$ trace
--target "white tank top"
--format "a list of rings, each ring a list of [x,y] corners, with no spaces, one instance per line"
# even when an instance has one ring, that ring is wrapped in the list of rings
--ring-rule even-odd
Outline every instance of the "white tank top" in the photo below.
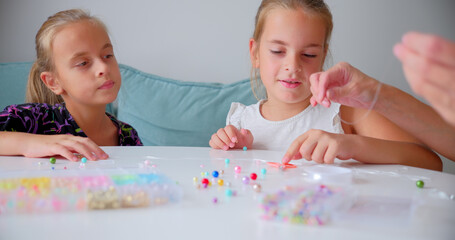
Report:
[[[264,102],[263,100],[255,104],[247,106],[237,102],[232,103],[230,110],[227,116],[226,125],[232,125],[239,129],[243,128],[250,130],[254,138],[253,147],[255,149],[271,150],[286,151],[294,140],[299,136],[311,129],[318,129],[332,133],[344,133],[341,124],[339,116],[340,104],[332,102],[331,106],[328,108],[318,105],[315,107],[310,106],[298,114],[288,119],[280,121],[272,121],[264,119],[260,112],[260,105]]]

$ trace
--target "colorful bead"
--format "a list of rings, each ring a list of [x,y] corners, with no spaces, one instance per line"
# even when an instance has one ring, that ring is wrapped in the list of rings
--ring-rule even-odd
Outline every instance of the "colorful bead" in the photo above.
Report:
[[[213,171],[212,174],[213,177],[216,178],[220,175],[219,174],[218,171]]]
[[[149,166],[150,164],[150,160],[145,160],[144,163],[145,166]]]
[[[197,182],[198,180],[198,178],[197,177],[193,177],[193,182]]]
[[[241,171],[241,167],[239,166],[235,166],[234,170],[236,174],[237,173],[240,173]]]
[[[225,159],[225,164],[229,164],[230,163],[230,159],[228,158]]]
[[[266,168],[262,168],[261,170],[261,174],[264,175],[268,172],[267,171]]]
[[[225,191],[225,195],[229,197],[230,197],[234,194],[233,193],[231,189],[226,189]]]
[[[250,180],[248,176],[244,176],[242,179],[242,181],[244,184],[248,184]]]
[[[209,180],[207,178],[203,178],[201,181],[202,184],[207,184],[208,185],[209,184]]]
[[[251,172],[250,177],[252,180],[256,180],[257,178],[257,174],[256,173],[252,173]]]
[[[416,183],[416,186],[419,188],[423,188],[424,186],[424,182],[422,180],[418,180]]]
[[[67,170],[67,167],[65,165],[64,170]]]
[[[217,182],[219,186],[223,186],[224,182],[224,180],[222,179],[218,179],[218,181]]]
[[[261,185],[259,184],[254,184],[253,186],[253,190],[256,192],[261,192]]]
[[[215,205],[218,201],[218,200],[215,196],[215,199],[214,197],[212,201]]]
[[[247,151],[247,147],[245,145],[243,148],[243,151]]]
[[[50,161],[51,164],[55,164],[56,162],[56,158],[55,157],[51,157],[50,160]]]
[[[86,163],[87,162],[87,158],[83,157],[81,160],[82,163]]]
[[[220,170],[219,173],[221,175],[225,174],[224,173],[224,170]]]
[[[55,167],[51,167],[52,170],[55,170]]]

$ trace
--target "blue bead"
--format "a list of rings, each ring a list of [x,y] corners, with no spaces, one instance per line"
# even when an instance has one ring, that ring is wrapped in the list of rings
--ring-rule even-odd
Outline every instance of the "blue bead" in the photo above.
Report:
[[[87,158],[83,157],[81,160],[82,163],[86,163],[87,162]]]
[[[212,174],[213,177],[216,178],[220,175],[219,174],[218,171],[213,171]]]
[[[265,175],[267,171],[264,167],[263,169],[262,167],[261,172],[264,176]]]
[[[247,151],[247,147],[245,145],[243,148],[243,151]]]
[[[228,158],[225,159],[225,164],[229,164],[230,163],[230,159]]]

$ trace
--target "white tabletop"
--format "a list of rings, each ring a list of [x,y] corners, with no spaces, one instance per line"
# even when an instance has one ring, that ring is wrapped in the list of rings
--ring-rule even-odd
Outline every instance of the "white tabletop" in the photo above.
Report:
[[[55,170],[51,170],[47,159],[35,159],[20,157],[0,157],[0,178],[37,176],[72,175],[85,171],[107,172],[113,169],[129,172],[142,167],[145,160],[149,160],[159,172],[176,181],[183,190],[183,196],[179,202],[145,208],[89,211],[77,211],[37,214],[0,214],[0,239],[202,239],[455,239],[455,175],[399,165],[372,165],[360,164],[354,161],[336,162],[335,166],[351,169],[353,178],[351,188],[356,196],[353,209],[340,219],[336,219],[322,226],[295,224],[279,221],[268,221],[261,218],[260,198],[266,194],[273,193],[287,185],[308,184],[308,175],[305,171],[315,164],[307,161],[294,161],[298,168],[282,170],[268,166],[267,161],[279,162],[283,153],[271,151],[249,150],[225,151],[206,148],[172,147],[103,147],[111,157],[105,161],[88,162],[85,169],[78,169],[79,164],[57,159]],[[231,183],[231,188],[237,192],[237,196],[231,197],[225,196],[225,187],[196,188],[193,182],[193,177],[201,178],[201,172],[210,172],[214,170],[224,170],[223,180]],[[241,177],[254,172],[260,175],[256,181],[262,186],[262,193],[257,193],[249,186],[242,183]],[[418,179],[425,181],[425,187],[421,189],[415,186]],[[234,166],[242,166],[242,172],[238,175],[234,174]],[[261,168],[267,168],[267,174],[261,175]],[[225,158],[230,158],[230,164],[225,164]],[[216,204],[212,202],[215,197],[219,200]]]

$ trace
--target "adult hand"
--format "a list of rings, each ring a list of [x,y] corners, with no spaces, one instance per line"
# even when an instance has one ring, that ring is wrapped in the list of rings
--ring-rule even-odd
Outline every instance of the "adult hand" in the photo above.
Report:
[[[310,100],[313,107],[319,104],[329,108],[331,101],[356,108],[363,108],[367,109],[372,107],[376,92],[380,84],[381,83],[372,78],[345,62],[341,62],[324,72],[313,73],[310,77],[311,91],[313,95]]]
[[[401,43],[396,44],[394,48],[394,53],[398,59],[402,62],[405,75],[410,85],[414,92],[428,100],[435,109],[446,121],[455,126],[455,43],[434,35],[423,34],[415,32],[411,32],[404,35]]]
[[[215,149],[219,149],[228,150],[233,148],[237,149],[242,148],[245,146],[249,149],[251,148],[253,141],[253,137],[250,131],[246,129],[238,129],[232,125],[228,125],[224,128],[220,128],[217,132],[213,134],[209,143],[210,146]]]

